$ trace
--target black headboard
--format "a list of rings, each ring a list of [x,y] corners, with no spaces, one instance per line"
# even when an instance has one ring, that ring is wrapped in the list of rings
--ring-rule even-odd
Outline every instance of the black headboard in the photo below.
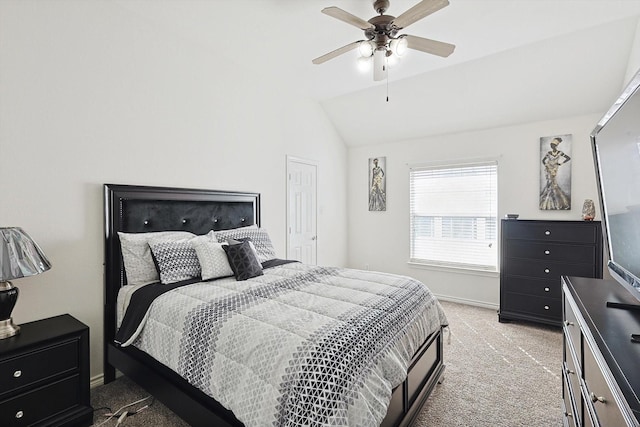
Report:
[[[105,286],[104,331],[105,346],[114,339],[116,324],[116,306],[118,291],[126,282],[117,232],[188,231],[197,234],[205,234],[212,230],[223,230],[256,224],[260,226],[260,197],[259,193],[232,192],[208,190],[122,185],[104,184],[105,227]]]

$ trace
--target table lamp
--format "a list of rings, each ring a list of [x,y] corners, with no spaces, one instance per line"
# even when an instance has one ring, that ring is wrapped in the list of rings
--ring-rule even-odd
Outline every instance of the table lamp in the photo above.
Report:
[[[14,324],[11,317],[12,311],[17,301],[18,295],[18,289],[9,280],[21,278],[39,274],[50,269],[51,264],[37,244],[19,227],[0,227],[0,339],[9,338],[19,333],[20,327]]]

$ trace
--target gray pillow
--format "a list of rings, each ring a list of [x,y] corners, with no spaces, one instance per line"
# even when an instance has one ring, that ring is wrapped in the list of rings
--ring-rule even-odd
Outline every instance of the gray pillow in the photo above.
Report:
[[[160,282],[163,284],[169,284],[194,278],[201,276],[201,267],[195,250],[190,239],[173,241],[159,240],[151,240],[149,244],[159,272]]]
[[[251,226],[249,227],[243,227],[229,230],[215,231],[218,242],[222,243],[230,239],[241,240],[239,239],[249,238],[255,247],[258,257],[258,261],[261,263],[276,258],[276,253],[266,229]]]
[[[223,246],[228,258],[231,267],[237,280],[242,281],[255,277],[263,275],[262,267],[248,241],[244,241],[239,244]]]

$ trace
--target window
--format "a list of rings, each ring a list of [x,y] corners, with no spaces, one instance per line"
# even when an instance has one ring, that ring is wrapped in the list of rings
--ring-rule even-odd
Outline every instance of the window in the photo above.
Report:
[[[411,237],[410,262],[493,271],[497,270],[497,162],[484,162],[471,164],[422,167],[412,167],[410,171],[410,233]]]

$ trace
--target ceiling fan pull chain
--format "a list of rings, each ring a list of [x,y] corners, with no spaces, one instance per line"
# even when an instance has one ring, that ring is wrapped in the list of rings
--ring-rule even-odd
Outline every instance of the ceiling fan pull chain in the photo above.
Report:
[[[387,69],[386,78],[386,93],[387,91],[386,98],[386,102],[389,102],[389,74]]]

